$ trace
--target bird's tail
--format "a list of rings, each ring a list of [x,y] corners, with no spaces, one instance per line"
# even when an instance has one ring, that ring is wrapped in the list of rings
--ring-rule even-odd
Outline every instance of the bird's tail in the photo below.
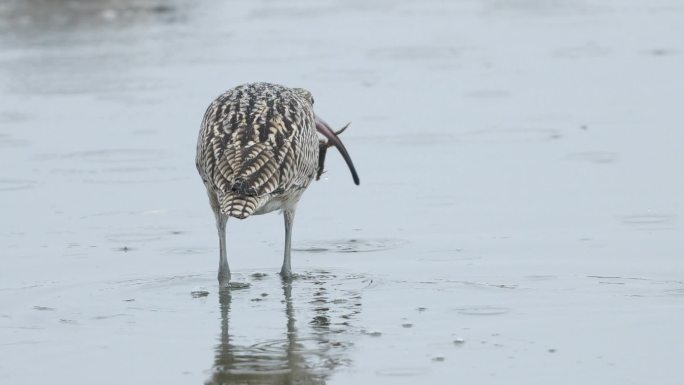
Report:
[[[231,193],[224,193],[219,195],[219,200],[221,212],[222,214],[241,219],[245,219],[251,215],[260,207],[261,201],[264,198],[257,196],[252,196],[238,195]]]

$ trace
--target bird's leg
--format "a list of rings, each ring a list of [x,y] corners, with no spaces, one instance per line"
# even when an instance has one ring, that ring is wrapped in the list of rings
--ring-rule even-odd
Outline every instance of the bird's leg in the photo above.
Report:
[[[220,206],[218,198],[208,186],[207,191],[211,208],[214,214],[219,238],[220,248],[220,256],[218,277],[219,285],[222,287],[228,287],[231,276],[229,266],[227,260],[226,247],[226,243],[225,239],[226,235],[225,229],[228,216],[221,213]]]
[[[284,278],[291,278],[292,274],[291,267],[291,240],[292,226],[295,213],[295,208],[291,208],[283,211],[284,220],[285,226],[285,240],[284,255],[284,259],[280,274]]]
[[[227,217],[219,212],[216,216],[216,224],[218,232],[220,247],[220,258],[218,276],[219,285],[222,287],[227,287],[230,281],[231,275],[227,259],[226,246],[226,227]]]

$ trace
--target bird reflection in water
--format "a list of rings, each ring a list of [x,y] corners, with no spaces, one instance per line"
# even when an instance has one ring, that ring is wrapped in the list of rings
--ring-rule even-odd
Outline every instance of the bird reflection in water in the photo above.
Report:
[[[245,300],[244,291],[225,288],[220,290],[219,297],[221,320],[220,342],[216,348],[212,375],[205,385],[226,384],[312,384],[324,384],[335,368],[350,363],[345,354],[350,344],[348,334],[352,328],[350,323],[361,310],[361,296],[359,291],[345,291],[329,290],[337,294],[342,294],[342,298],[331,298],[326,286],[334,276],[326,275],[318,275],[283,281],[282,285],[284,314],[284,338],[261,341],[257,344],[247,345],[237,343],[230,330],[231,316],[238,317],[247,315],[236,313],[231,315],[231,304],[233,300],[240,301]],[[293,285],[302,291],[301,295],[307,299],[296,307],[292,297]],[[302,321],[306,316],[309,322],[299,322],[295,317],[295,308]],[[296,284],[300,282],[305,283],[301,288]]]

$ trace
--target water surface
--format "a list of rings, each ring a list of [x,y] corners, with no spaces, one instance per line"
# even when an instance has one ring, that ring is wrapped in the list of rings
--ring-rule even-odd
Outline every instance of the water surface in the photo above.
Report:
[[[681,96],[684,62],[684,6],[673,0],[640,1],[514,0],[331,2],[113,1],[27,1],[0,3],[0,382],[9,384],[150,383],[181,384],[337,384],[460,383],[477,384],[679,383],[684,321],[683,205]],[[300,276],[291,282],[281,282],[276,273],[282,259],[283,220],[275,214],[228,222],[229,261],[242,288],[220,292],[216,280],[218,248],[211,211],[194,165],[195,140],[208,102],[228,88],[249,81],[271,81],[312,90],[318,113],[334,126],[353,122],[343,137],[362,179],[360,188],[353,185],[341,157],[329,154],[325,178],[311,186],[301,201],[294,227],[293,268]]]

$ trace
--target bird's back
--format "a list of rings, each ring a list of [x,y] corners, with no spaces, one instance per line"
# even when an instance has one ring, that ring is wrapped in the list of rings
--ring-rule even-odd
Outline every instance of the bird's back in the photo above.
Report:
[[[256,212],[270,201],[295,193],[299,194],[309,184],[316,174],[319,150],[313,111],[313,99],[308,91],[301,89],[293,89],[269,83],[253,83],[239,86],[228,91],[213,101],[206,111],[202,123],[197,147],[196,166],[209,192],[214,193],[223,214],[243,219]]]

